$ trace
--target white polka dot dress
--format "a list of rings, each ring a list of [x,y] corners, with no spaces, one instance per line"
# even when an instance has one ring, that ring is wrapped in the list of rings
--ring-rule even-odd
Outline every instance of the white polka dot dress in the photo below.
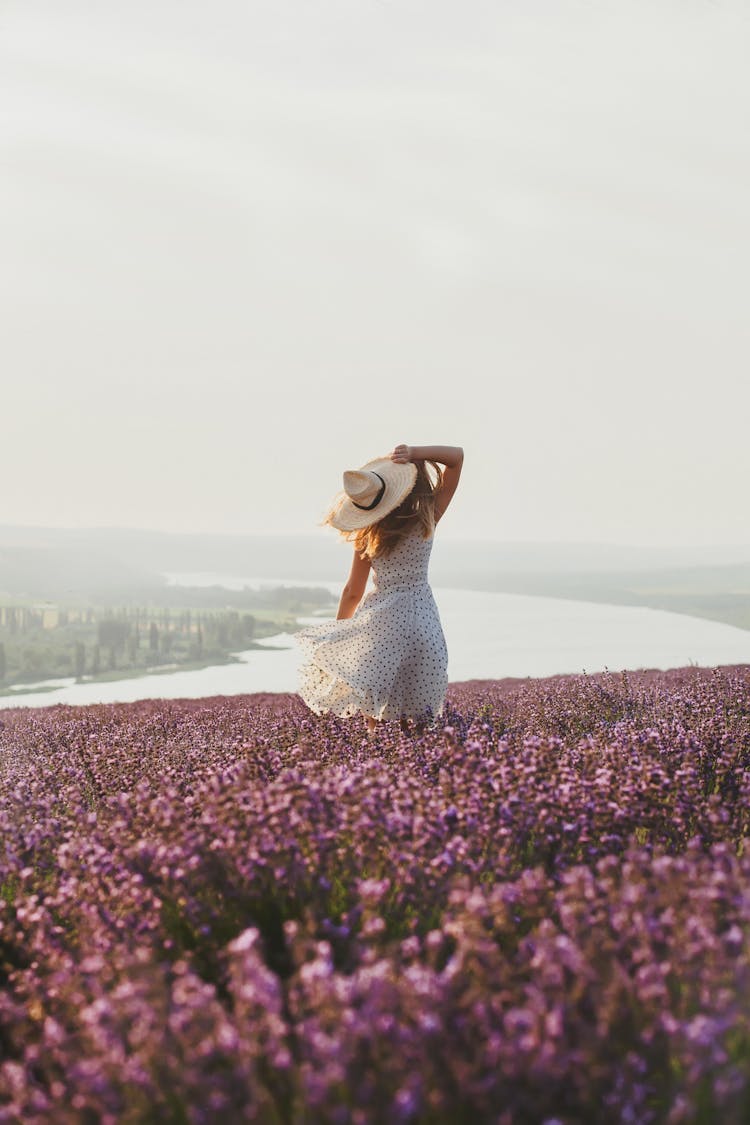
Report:
[[[389,555],[372,560],[373,589],[365,596],[351,618],[324,623],[303,629],[295,635],[305,660],[300,668],[300,695],[309,708],[317,714],[328,712],[344,717],[360,713],[382,719],[438,717],[443,711],[447,687],[447,649],[440,619],[427,576],[433,538],[424,539],[417,530],[404,537]]]

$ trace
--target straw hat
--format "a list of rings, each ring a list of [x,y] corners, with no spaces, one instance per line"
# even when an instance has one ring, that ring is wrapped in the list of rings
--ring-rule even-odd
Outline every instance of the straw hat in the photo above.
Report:
[[[413,489],[417,476],[416,464],[394,462],[388,457],[371,460],[356,470],[348,470],[343,473],[344,491],[334,501],[334,513],[330,520],[332,526],[343,531],[358,530],[377,522],[397,507]]]

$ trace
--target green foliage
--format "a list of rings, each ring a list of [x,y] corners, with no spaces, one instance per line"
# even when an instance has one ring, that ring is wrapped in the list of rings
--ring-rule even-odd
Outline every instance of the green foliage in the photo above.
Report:
[[[232,653],[251,647],[259,640],[278,632],[293,631],[297,626],[296,619],[280,615],[281,607],[307,613],[321,605],[322,590],[304,591],[284,588],[277,591],[243,591],[241,596],[257,594],[260,606],[255,613],[228,606],[222,608],[111,606],[0,606],[0,692],[9,685],[72,676],[79,680],[89,677],[114,678],[141,673],[162,663],[193,666],[225,662]],[[230,601],[235,592],[223,591]]]

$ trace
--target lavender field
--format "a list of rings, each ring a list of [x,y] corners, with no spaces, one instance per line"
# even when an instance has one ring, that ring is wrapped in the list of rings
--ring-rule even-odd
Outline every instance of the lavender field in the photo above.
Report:
[[[371,742],[362,721],[312,717],[296,695],[245,696],[3,711],[0,722],[0,1122],[38,1123],[476,1123],[511,1125],[597,1123],[739,1125],[750,1120],[750,666],[454,684],[445,715],[421,738],[388,723]]]

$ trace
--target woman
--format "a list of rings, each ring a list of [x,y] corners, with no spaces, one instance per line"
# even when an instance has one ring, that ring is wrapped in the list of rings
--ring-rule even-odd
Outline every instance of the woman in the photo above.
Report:
[[[379,719],[417,720],[420,729],[427,719],[442,714],[447,688],[447,650],[438,612],[427,577],[434,532],[457,488],[463,464],[463,450],[459,447],[398,445],[388,457],[376,459],[343,474],[344,489],[334,501],[323,522],[337,529],[355,546],[350,575],[342,591],[336,620],[304,629],[296,635],[305,659],[300,669],[300,695],[314,713],[330,712],[340,716],[365,715],[371,733]],[[374,582],[371,592],[362,599],[371,569]]]

